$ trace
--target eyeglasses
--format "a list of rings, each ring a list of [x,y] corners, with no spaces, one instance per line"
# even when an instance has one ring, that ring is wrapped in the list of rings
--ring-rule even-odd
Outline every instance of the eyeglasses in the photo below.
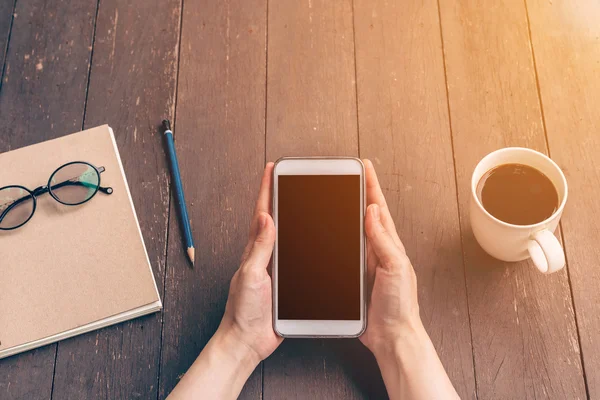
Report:
[[[70,206],[75,206],[85,203],[94,197],[98,191],[108,195],[113,193],[113,188],[100,186],[100,173],[106,171],[104,167],[96,167],[86,162],[77,161],[65,164],[54,171],[49,178],[47,185],[38,187],[32,191],[21,185],[11,185],[0,188],[0,230],[11,230],[21,227],[31,219],[36,209],[38,196],[48,193],[59,203]]]

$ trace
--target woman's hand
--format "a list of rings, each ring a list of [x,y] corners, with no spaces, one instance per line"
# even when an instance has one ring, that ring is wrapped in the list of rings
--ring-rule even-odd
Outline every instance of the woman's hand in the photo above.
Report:
[[[234,399],[238,397],[247,379],[258,364],[272,353],[282,341],[273,331],[272,314],[271,280],[267,270],[273,249],[275,238],[275,227],[270,214],[270,194],[272,183],[273,163],[268,163],[263,174],[259,195],[251,225],[248,242],[242,256],[241,265],[232,279],[224,316],[216,333],[207,344],[197,359],[170,395],[168,399]]]
[[[360,339],[374,354],[382,347],[387,346],[406,334],[419,328],[421,324],[417,295],[417,285],[415,272],[406,254],[405,249],[398,235],[379,183],[372,163],[368,160],[364,160],[366,174],[367,200],[368,205],[365,223],[367,239],[367,264],[368,286],[371,292],[368,310],[368,327]]]
[[[270,215],[273,163],[268,163],[263,174],[258,198],[250,229],[248,242],[242,256],[240,267],[234,275],[230,285],[230,289],[224,316],[218,330],[219,334],[225,334],[235,339],[249,350],[254,356],[257,364],[269,356],[279,345],[284,340],[273,332],[272,309],[272,290],[271,279],[267,270],[273,250],[275,238],[275,230],[274,223]]]
[[[416,275],[399,238],[372,164],[369,160],[365,160],[368,208],[365,223],[367,239],[367,264],[369,287],[371,292],[368,313],[368,327],[360,339],[375,355],[389,396],[392,400],[399,399],[459,399],[445,371],[421,321],[419,312]]]

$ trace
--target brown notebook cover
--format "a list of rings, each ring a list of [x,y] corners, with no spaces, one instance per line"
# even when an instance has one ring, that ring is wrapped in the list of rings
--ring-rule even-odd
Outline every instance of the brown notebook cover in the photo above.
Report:
[[[36,212],[29,222],[16,230],[0,232],[0,358],[24,351],[95,329],[159,310],[161,304],[112,130],[105,125],[56,139],[0,154],[0,187],[14,184],[24,186],[32,190],[47,183],[52,172],[60,166],[71,161],[84,161],[106,169],[101,175],[101,186],[111,186],[114,191],[110,196],[99,192],[88,202],[77,206],[67,206],[59,203],[48,194],[38,196]]]

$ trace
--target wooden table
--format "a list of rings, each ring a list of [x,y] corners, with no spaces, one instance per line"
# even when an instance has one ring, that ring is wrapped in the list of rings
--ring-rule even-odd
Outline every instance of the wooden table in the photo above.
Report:
[[[405,1],[395,0],[292,1],[242,0],[217,1],[165,0],[0,0],[0,64],[4,66],[0,92],[1,152],[109,122],[115,132],[164,306],[163,312],[97,331],[0,361],[0,399],[164,399],[215,331],[223,312],[231,276],[237,267],[264,162],[286,155],[353,155],[373,159],[398,228],[417,272],[422,318],[457,390],[464,399],[600,399],[600,249],[598,245],[600,205],[600,3],[596,0]],[[567,255],[568,269],[547,277],[539,273],[527,262],[507,265],[487,257],[473,240],[468,217],[469,177],[478,160],[493,149],[513,145],[530,147],[549,154],[564,170],[571,189],[560,231]],[[241,399],[345,399],[385,397],[385,391],[374,360],[358,341],[288,340],[249,378]],[[158,127],[164,116],[172,118],[197,249],[196,269],[186,264],[178,221],[170,197],[170,180]]]

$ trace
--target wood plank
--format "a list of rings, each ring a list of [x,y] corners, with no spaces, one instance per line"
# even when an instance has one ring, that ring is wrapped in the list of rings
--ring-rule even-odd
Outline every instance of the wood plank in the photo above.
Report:
[[[268,29],[267,104],[267,160],[274,160],[285,155],[307,156],[312,155],[358,155],[352,1],[331,2],[320,0],[311,0],[307,2],[281,1],[269,3]],[[369,389],[369,383],[356,380],[356,369],[364,366],[356,365],[361,359],[369,360],[368,351],[354,357],[362,346],[357,340],[349,341],[299,340],[287,339],[264,364],[264,399],[297,398],[326,399],[339,398],[358,398]],[[353,364],[350,358],[359,357]]]
[[[471,174],[477,162],[487,153],[501,147],[518,145],[546,152],[541,110],[537,95],[535,74],[529,38],[525,6],[522,1],[508,0],[488,4],[454,1],[440,2],[441,21],[455,158],[460,216],[466,266],[467,288],[471,320],[478,396],[482,398],[585,398],[586,394],[579,357],[579,347],[566,270],[549,276],[542,275],[528,262],[509,264],[490,259],[475,242],[470,226],[468,212]]]
[[[550,153],[565,173],[570,187],[568,204],[563,215],[562,225],[578,325],[589,398],[600,398],[600,315],[599,311],[600,299],[600,271],[597,267],[600,251],[596,243],[600,232],[594,221],[600,213],[600,202],[597,197],[600,180],[600,168],[596,157],[600,154],[600,139],[598,131],[600,124],[600,114],[597,106],[600,96],[600,3],[591,0],[576,2],[559,1],[547,2],[531,0],[527,2],[533,45]]]
[[[15,4],[15,0],[0,0],[0,68],[3,69],[7,47],[9,40],[10,33],[12,25],[13,17],[13,13]],[[0,89],[3,83],[0,80]]]
[[[462,399],[475,398],[475,382],[459,223],[453,160],[437,2],[430,0],[421,3],[356,0],[355,5],[355,19],[359,122],[361,156],[370,158],[375,165],[384,192],[401,238],[413,263],[419,282],[419,301],[422,318],[449,376]]]
[[[0,100],[1,118],[5,126],[5,131],[0,137],[0,148],[5,151],[64,135],[81,129],[82,122],[96,4],[96,0],[88,0],[72,5],[65,0],[38,0],[29,2],[18,2],[15,12],[18,16],[14,21],[9,52],[7,56],[4,78]]]
[[[197,356],[215,331],[223,314],[230,281],[239,264],[240,256],[247,239],[247,230],[264,166],[266,33],[266,0],[232,0],[224,2],[185,3],[183,20],[175,131],[175,139],[196,249],[196,264],[193,269],[185,257],[178,212],[171,206],[165,300],[163,342],[159,397],[164,398],[169,393]],[[261,397],[261,369],[260,365],[247,383],[239,398],[257,399]]]
[[[272,160],[284,155],[358,155],[352,8],[351,1],[334,2],[316,1],[301,4],[291,1],[280,1],[269,5],[268,63],[267,146],[267,159]]]
[[[82,123],[96,5],[96,0],[79,1],[73,4],[66,0],[17,2],[11,36],[0,100],[0,121],[4,129],[0,139],[0,151],[6,151],[64,135],[81,129]],[[45,347],[0,361],[0,397],[4,399],[49,399],[51,395],[52,381],[56,350],[56,343]]]
[[[98,13],[85,121],[86,128],[108,123],[113,128],[146,246],[160,293],[163,293],[169,201],[169,178],[162,138],[158,128],[162,118],[174,116],[175,89],[177,74],[177,53],[181,7],[180,0],[158,1],[137,0],[126,4],[116,0],[100,1]],[[161,338],[162,316],[158,313],[67,340],[59,344],[54,381],[53,398],[62,399],[107,398],[114,399],[156,398]]]

